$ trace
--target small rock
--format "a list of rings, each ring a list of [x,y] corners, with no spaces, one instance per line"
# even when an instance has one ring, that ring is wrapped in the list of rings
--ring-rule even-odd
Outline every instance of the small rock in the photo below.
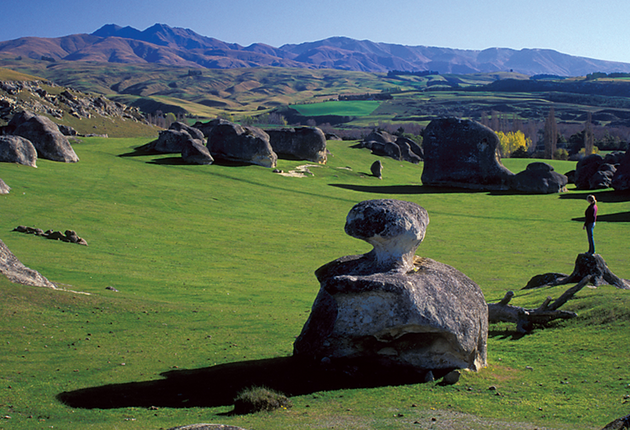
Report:
[[[112,286],[108,286],[104,289],[109,290],[114,292],[118,292],[120,291],[116,289],[116,288]]]
[[[444,376],[443,381],[443,383],[447,385],[451,385],[455,384],[459,381],[461,374],[458,370],[453,370]]]

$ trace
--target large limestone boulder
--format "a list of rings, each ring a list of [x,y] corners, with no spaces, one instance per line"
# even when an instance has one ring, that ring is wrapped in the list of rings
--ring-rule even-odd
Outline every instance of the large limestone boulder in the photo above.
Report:
[[[215,160],[242,163],[253,164],[271,168],[275,168],[277,161],[277,155],[271,147],[268,134],[261,129],[254,127],[244,127],[238,124],[230,123],[222,123],[212,128],[208,137],[207,146]]]
[[[454,187],[482,190],[507,190],[513,174],[501,164],[498,150],[500,142],[498,136],[489,128],[474,121],[451,118],[432,120],[425,130],[423,136],[424,164],[422,176],[423,185],[433,186]]]
[[[202,131],[194,127],[192,127],[184,123],[178,121],[173,123],[169,127],[170,130],[185,131],[194,139],[196,139],[204,141],[205,137]]]
[[[20,136],[3,135],[5,136],[0,136],[0,162],[18,163],[36,168],[37,152],[32,143],[28,140]]]
[[[200,140],[196,139],[189,139],[184,145],[182,149],[182,158],[185,162],[189,164],[208,165],[212,164],[214,160],[210,153],[208,149]]]
[[[12,282],[30,286],[43,287],[56,289],[57,286],[44,277],[38,272],[23,265],[4,243],[1,239],[0,241],[0,274],[4,275]]]
[[[168,129],[160,131],[158,139],[149,144],[149,149],[162,153],[181,153],[184,147],[191,142],[195,140],[186,130],[180,130]],[[203,144],[203,141],[196,140],[202,144]]]
[[[10,192],[10,188],[1,178],[0,180],[0,194],[7,194]]]
[[[46,117],[27,112],[16,114],[9,124],[7,129],[13,129],[12,134],[28,139],[32,143],[36,149],[39,157],[50,160],[69,163],[78,162],[79,159],[67,138],[59,130],[58,126]]]
[[[269,137],[272,148],[279,158],[306,160],[324,164],[327,160],[326,138],[322,130],[316,127],[299,127],[297,128],[286,128],[275,130],[265,130]]]
[[[512,179],[511,188],[517,191],[528,193],[544,194],[555,193],[566,191],[566,186],[568,182],[568,178],[564,175],[555,172],[553,166],[543,162],[534,162],[527,166],[526,170],[515,175]]]
[[[577,164],[574,180],[577,189],[591,190],[589,189],[606,188],[604,187],[598,187],[599,183],[593,183],[593,178],[604,163],[604,158],[597,154],[593,154],[579,160]],[[592,186],[595,185],[595,188]]]
[[[618,166],[617,170],[614,175],[612,181],[611,185],[615,190],[620,191],[630,190],[630,150],[628,150]]]
[[[487,347],[488,311],[484,297],[479,287],[462,273],[451,267],[428,258],[415,257],[415,252],[424,237],[429,218],[425,209],[413,203],[394,200],[374,200],[358,203],[348,214],[345,229],[349,235],[364,240],[374,246],[368,254],[342,257],[319,268],[315,273],[321,285],[310,316],[294,345],[294,356],[309,359],[331,361],[342,359],[372,360],[392,366],[410,367],[418,370],[464,368],[476,370],[486,366]]]

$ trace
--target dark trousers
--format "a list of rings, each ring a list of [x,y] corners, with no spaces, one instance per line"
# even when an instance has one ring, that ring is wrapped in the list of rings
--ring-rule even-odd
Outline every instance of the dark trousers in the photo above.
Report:
[[[595,252],[595,247],[593,233],[594,228],[595,224],[593,223],[589,223],[591,224],[585,224],[587,235],[588,240],[589,244],[589,248],[588,253],[590,254],[594,254]]]

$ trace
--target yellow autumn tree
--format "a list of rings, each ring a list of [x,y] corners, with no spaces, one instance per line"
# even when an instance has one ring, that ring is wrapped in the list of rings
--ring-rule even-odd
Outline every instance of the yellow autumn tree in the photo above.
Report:
[[[499,137],[500,143],[500,147],[501,157],[508,158],[517,150],[522,147],[525,151],[531,143],[531,139],[525,137],[524,133],[519,130],[515,132],[504,133],[500,131],[496,132],[497,136]]]

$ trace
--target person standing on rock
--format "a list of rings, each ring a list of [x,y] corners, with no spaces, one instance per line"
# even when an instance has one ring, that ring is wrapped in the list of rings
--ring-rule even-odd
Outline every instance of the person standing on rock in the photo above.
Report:
[[[582,228],[586,230],[589,244],[588,254],[595,254],[595,247],[593,233],[594,227],[596,222],[597,214],[597,203],[596,199],[594,195],[588,195],[587,198],[589,205],[585,212],[585,222]]]

